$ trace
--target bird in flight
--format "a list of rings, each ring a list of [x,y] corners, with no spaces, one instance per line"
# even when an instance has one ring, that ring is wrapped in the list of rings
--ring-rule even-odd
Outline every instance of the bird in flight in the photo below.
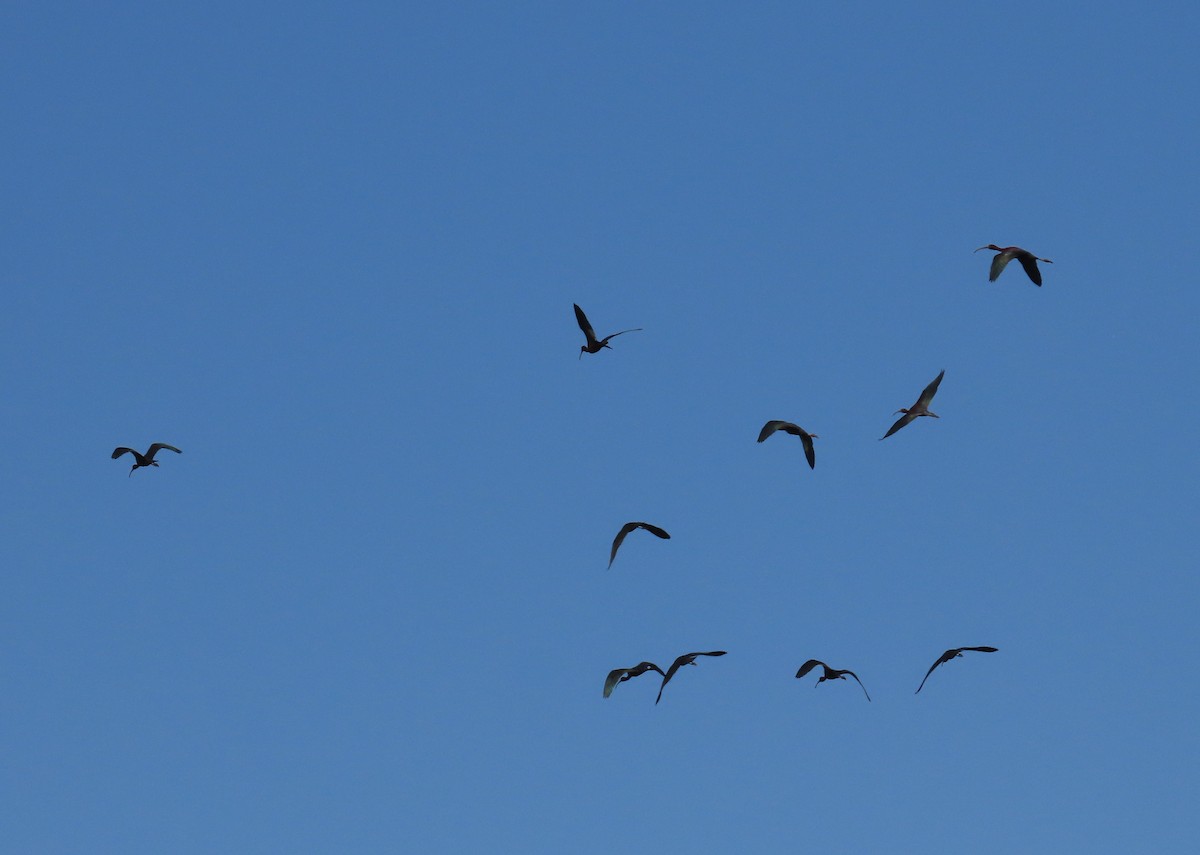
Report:
[[[1011,259],[1017,259],[1032,282],[1039,287],[1042,285],[1042,277],[1036,262],[1054,263],[1049,259],[1037,257],[1029,251],[1016,246],[1000,247],[992,244],[977,248],[974,252],[986,249],[993,250],[998,253],[992,260],[989,276],[989,282],[994,282],[1001,274]]]
[[[807,461],[811,468],[815,470],[815,450],[812,440],[820,436],[809,433],[794,423],[780,420],[771,420],[766,423],[761,430],[757,441],[760,443],[779,430],[792,435],[797,436],[801,439]]]
[[[726,655],[726,651],[712,651],[710,652],[695,652],[682,655],[675,659],[664,676],[655,703],[658,704],[661,699],[662,692],[666,685],[682,665],[696,665],[695,659],[699,656],[709,656],[716,657]]]
[[[939,374],[923,391],[915,404],[910,408],[902,408],[895,412],[905,414],[893,424],[881,440],[885,439],[907,425],[918,417],[924,416],[939,418],[936,414],[930,411],[928,407],[934,396],[945,373],[943,369]]]
[[[577,304],[573,304],[577,321],[587,340],[587,344],[581,347],[580,360],[584,352],[596,354],[603,348],[611,348],[608,343],[612,338],[630,331],[642,331],[642,328],[634,328],[614,333],[602,339],[597,339],[591,325],[583,311]]]
[[[795,675],[797,679],[802,678],[818,664],[823,668],[823,675],[818,680],[814,687],[827,680],[840,679],[845,679],[845,674],[853,677],[863,690],[869,702],[871,701],[869,694],[855,673],[849,670],[839,670],[830,668],[827,664],[815,659],[810,659],[803,664]]]
[[[950,649],[946,650],[933,664],[927,672],[916,692],[919,693],[929,675],[939,666],[956,658],[962,657],[962,651],[973,651],[990,653],[999,651],[997,648],[988,646],[980,646],[976,647],[966,647]]]
[[[662,671],[656,664],[644,661],[631,668],[620,668],[612,670],[608,675],[605,681],[603,694],[605,698],[609,697],[617,684],[641,675],[647,671],[652,670],[662,675]]]
[[[670,535],[663,529],[650,523],[642,522],[627,522],[620,530],[614,539],[611,549],[610,557],[609,568],[615,559],[618,550],[624,540],[628,534],[636,529],[641,528],[649,532],[662,539],[670,539]]]
[[[131,477],[134,470],[141,467],[160,466],[155,459],[156,454],[163,449],[169,450],[178,453],[182,453],[180,449],[165,443],[153,443],[144,455],[131,448],[125,447],[117,447],[112,453],[111,458],[115,460],[127,452],[134,456],[135,462],[127,477]]]

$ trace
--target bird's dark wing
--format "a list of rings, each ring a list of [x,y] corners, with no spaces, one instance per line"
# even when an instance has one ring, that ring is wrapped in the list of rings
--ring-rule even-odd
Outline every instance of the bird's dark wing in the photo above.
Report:
[[[147,459],[153,459],[159,450],[166,449],[178,453],[182,453],[180,449],[165,443],[154,443],[149,448],[146,454]]]
[[[806,458],[811,470],[815,468],[815,451],[812,437],[806,432],[801,432],[800,437],[803,445]]]
[[[643,328],[633,328],[611,334],[607,336],[599,342],[603,345],[613,338],[622,334],[633,331],[643,331]]]
[[[1012,257],[1008,252],[1000,252],[993,258],[990,269],[989,278],[989,282],[994,282],[1001,274]]]
[[[802,678],[814,668],[819,665],[823,667],[827,667],[824,663],[819,660],[813,659],[805,661],[795,675],[797,679]]]
[[[622,527],[614,539],[611,549],[609,567],[610,569],[620,546],[627,535],[632,531],[637,528],[639,524],[635,522],[629,522]]]
[[[927,408],[936,393],[945,373],[944,368],[939,374],[922,392],[914,408],[916,409]]]
[[[847,674],[853,677],[863,690],[869,702],[871,701],[869,694],[865,688],[861,681],[858,677],[853,671],[845,670],[841,673]]]
[[[116,459],[126,453],[130,453],[136,456],[137,452],[133,449],[126,447],[116,447],[112,453],[111,459]]]
[[[1031,281],[1036,285],[1040,287],[1042,284],[1042,278],[1037,263],[1037,258],[1030,253],[1026,252],[1018,255],[1018,259]]]
[[[686,664],[688,657],[685,655],[677,658],[668,669],[664,675],[660,687],[655,703],[657,705],[661,699],[661,696],[666,685],[678,670],[681,665]]]
[[[655,525],[644,522],[638,522],[636,525],[662,539],[670,539],[670,535],[663,529]]]
[[[929,669],[926,674],[916,692],[919,693],[929,675],[939,666],[944,663],[949,661],[957,656],[961,649],[949,649],[942,654]]]
[[[578,325],[585,335],[589,344],[596,342],[594,331],[591,325],[583,311],[577,304],[573,304]]]
[[[795,428],[798,430],[797,426],[790,422],[779,420],[772,420],[765,423],[760,433],[757,441],[761,443],[775,432],[781,429]]]
[[[908,424],[916,418],[916,414],[911,412],[905,414],[892,425],[884,436],[880,438],[882,440],[887,438]]]
[[[609,672],[604,684],[603,697],[608,698],[617,684],[621,681],[623,677],[629,673],[629,669],[618,668]]]

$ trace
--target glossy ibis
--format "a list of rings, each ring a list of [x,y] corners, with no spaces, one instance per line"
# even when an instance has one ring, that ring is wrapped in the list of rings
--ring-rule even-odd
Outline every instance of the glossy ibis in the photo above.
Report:
[[[915,404],[911,408],[898,410],[895,412],[905,414],[893,424],[881,440],[885,439],[907,425],[918,417],[924,416],[939,418],[935,413],[929,411],[928,407],[934,396],[945,373],[943,369],[939,374],[923,391]]]
[[[649,532],[662,539],[670,539],[670,535],[663,529],[650,523],[642,522],[628,522],[623,526],[614,539],[611,549],[610,557],[609,568],[615,559],[617,552],[623,541],[629,533],[639,528],[644,529]]]
[[[853,677],[863,690],[869,702],[871,700],[869,694],[855,673],[849,670],[832,669],[826,664],[818,660],[810,659],[803,664],[795,675],[797,679],[802,678],[818,664],[823,668],[823,675],[819,677],[814,687],[827,680],[840,679],[845,679],[847,675]]]
[[[165,443],[153,443],[144,455],[131,448],[125,447],[117,447],[112,453],[111,458],[115,460],[127,452],[134,456],[135,462],[127,477],[131,477],[133,471],[141,467],[160,466],[155,459],[156,454],[163,449],[169,450],[178,453],[182,453],[180,449]]]
[[[815,469],[815,452],[812,440],[820,436],[809,433],[794,423],[780,420],[771,420],[766,423],[761,430],[757,441],[760,443],[779,430],[792,435],[797,436],[801,439],[807,461],[811,468]]]
[[[696,665],[695,659],[699,656],[709,656],[716,657],[726,655],[726,651],[713,651],[711,652],[696,652],[682,655],[675,659],[664,676],[655,703],[658,704],[661,699],[662,692],[666,685],[682,665]]]
[[[653,663],[644,661],[631,668],[620,668],[612,670],[608,675],[605,681],[603,693],[605,698],[609,697],[617,684],[641,675],[647,671],[652,670],[663,676],[662,670]]]
[[[987,646],[980,646],[978,647],[965,647],[946,650],[935,662],[927,672],[916,692],[919,693],[929,675],[939,666],[956,658],[962,657],[962,651],[973,651],[990,653],[997,652],[998,648]]]
[[[613,337],[632,331],[641,331],[643,328],[634,328],[614,333],[602,339],[597,339],[591,325],[583,311],[577,304],[573,304],[577,321],[587,340],[587,344],[581,347],[580,360],[584,352],[596,354],[603,348],[611,348],[608,343]]]
[[[1050,259],[1037,257],[1025,249],[1016,246],[1000,247],[992,243],[974,250],[976,252],[986,249],[993,250],[998,253],[992,260],[989,276],[989,281],[994,283],[1001,274],[1011,259],[1017,259],[1032,282],[1039,287],[1043,284],[1037,261],[1053,263]]]

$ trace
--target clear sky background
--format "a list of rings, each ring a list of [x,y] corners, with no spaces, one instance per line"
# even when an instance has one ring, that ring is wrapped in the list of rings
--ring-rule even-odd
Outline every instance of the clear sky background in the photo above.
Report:
[[[1197,7],[1195,3],[498,3],[12,4],[0,14],[4,496],[0,528],[0,825],[8,852],[1185,852],[1197,842],[1197,320]],[[608,670],[714,648],[729,654],[680,671],[656,708],[653,673],[600,694]],[[989,242],[1052,258],[1037,289],[1016,264],[988,284]],[[935,413],[879,443],[894,417],[944,367]],[[110,450],[157,441],[184,449],[130,478]],[[820,435],[814,472],[794,436],[754,443],[766,419],[789,419]],[[643,326],[583,360],[571,303],[583,305],[599,334]],[[874,702],[851,683],[792,679],[810,656],[859,673]],[[610,540],[628,519],[665,526],[670,542],[635,532],[606,571]],[[914,697],[924,671],[946,647],[1000,647],[941,667]]]

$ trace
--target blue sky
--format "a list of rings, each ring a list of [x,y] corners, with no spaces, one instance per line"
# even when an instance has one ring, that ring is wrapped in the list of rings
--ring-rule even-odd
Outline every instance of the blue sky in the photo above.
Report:
[[[4,514],[0,518],[0,825],[13,852],[1068,852],[1191,851],[1197,836],[1196,455],[1196,232],[1195,4],[725,4],[423,4],[7,5],[0,15],[3,213]],[[715,648],[729,653],[678,673],[656,708],[654,674],[600,694],[608,670]],[[1040,290],[1015,265],[988,284],[991,242],[1049,256]],[[111,448],[157,441],[184,449],[130,478]],[[580,303],[600,334],[643,326],[582,361],[571,303]],[[794,436],[753,441],[767,419],[789,419],[820,435],[814,472]],[[876,441],[942,368],[937,413]],[[792,679],[810,656],[857,671],[874,703],[851,684]],[[649,520],[672,532],[669,543],[635,532],[606,571],[610,541],[626,520]],[[914,697],[926,668],[948,646],[1000,647],[941,667]]]

